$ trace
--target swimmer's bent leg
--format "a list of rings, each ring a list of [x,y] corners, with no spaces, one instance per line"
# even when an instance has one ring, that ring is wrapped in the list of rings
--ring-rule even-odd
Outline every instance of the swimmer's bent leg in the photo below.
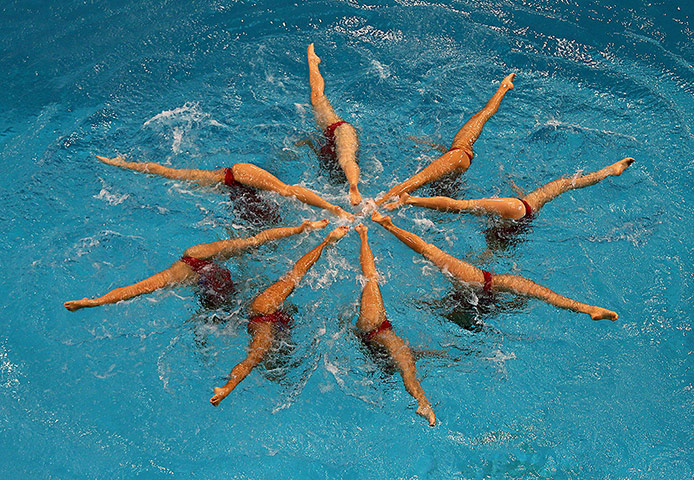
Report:
[[[329,244],[335,241],[346,233],[348,227],[339,227],[329,233],[323,241],[317,246],[299,259],[290,271],[282,278],[270,286],[255,298],[251,305],[251,313],[263,315],[274,313],[281,305],[291,293],[299,282],[320,257],[324,248]]]
[[[381,205],[387,200],[405,193],[409,193],[416,190],[424,185],[456,171],[462,172],[466,170],[470,163],[468,154],[457,150],[446,152],[423,169],[408,179],[393,187],[382,197],[376,201],[376,205]]]
[[[373,212],[372,219],[381,225],[409,247],[429,260],[433,263],[441,270],[449,273],[462,282],[484,284],[484,276],[481,270],[468,263],[454,257],[448,254],[437,247],[425,241],[420,237],[413,233],[405,230],[394,225],[389,217],[381,215],[377,212]]]
[[[184,252],[184,256],[189,256],[202,259],[214,258],[219,261],[225,261],[238,252],[244,249],[260,246],[268,242],[280,239],[310,230],[322,228],[328,224],[328,219],[314,222],[310,221],[304,221],[300,226],[292,227],[282,227],[265,230],[251,237],[246,238],[222,240],[203,244],[199,244],[189,248]]]

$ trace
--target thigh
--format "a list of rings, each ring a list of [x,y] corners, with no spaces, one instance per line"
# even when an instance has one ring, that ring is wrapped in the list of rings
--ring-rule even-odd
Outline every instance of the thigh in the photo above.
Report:
[[[245,185],[263,190],[281,191],[286,185],[273,175],[265,170],[252,164],[244,163],[237,163],[232,167],[235,180],[240,183]]]

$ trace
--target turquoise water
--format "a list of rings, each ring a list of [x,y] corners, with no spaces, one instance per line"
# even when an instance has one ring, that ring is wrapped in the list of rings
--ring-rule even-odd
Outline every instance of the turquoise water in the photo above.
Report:
[[[3,268],[0,337],[0,468],[5,478],[404,478],[690,479],[694,475],[692,369],[692,178],[694,90],[692,8],[687,2],[485,1],[306,2],[154,1],[136,2],[6,2],[1,8],[0,136]],[[529,301],[452,315],[451,284],[444,276],[372,222],[370,235],[388,314],[396,330],[418,353],[417,369],[441,424],[431,429],[417,415],[399,377],[364,350],[353,331],[359,296],[358,237],[353,232],[323,256],[288,302],[298,311],[291,335],[267,364],[253,372],[216,410],[206,402],[248,345],[244,306],[322,237],[317,232],[268,245],[228,263],[242,291],[230,312],[201,310],[192,289],[169,290],[115,305],[69,313],[61,306],[65,300],[97,295],[168,267],[189,245],[258,231],[237,217],[223,193],[103,166],[93,156],[118,154],[183,167],[219,168],[240,161],[256,163],[289,183],[302,183],[347,208],[346,188],[320,169],[313,153],[293,143],[316,133],[309,104],[305,48],[315,41],[329,96],[339,113],[360,129],[363,195],[373,198],[437,156],[408,139],[411,134],[447,144],[464,121],[485,103],[506,73],[516,72],[515,86],[476,144],[476,157],[457,187],[458,198],[511,194],[509,178],[528,190],[568,172],[591,171],[630,155],[637,160],[622,176],[567,194],[546,206],[520,242],[478,265],[495,271],[519,273],[572,297],[617,310],[618,322],[592,322],[588,317]],[[393,221],[460,257],[479,261],[488,220],[407,208],[394,213]],[[318,210],[267,193],[281,208],[284,225],[324,216]]]

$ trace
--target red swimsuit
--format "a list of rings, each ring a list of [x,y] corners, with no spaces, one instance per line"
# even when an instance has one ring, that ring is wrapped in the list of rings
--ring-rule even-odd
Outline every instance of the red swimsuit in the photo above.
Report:
[[[385,319],[380,325],[380,326],[375,329],[368,332],[362,334],[363,341],[371,341],[375,336],[383,331],[388,330],[392,330],[392,325],[389,320]]]
[[[233,208],[236,209],[240,218],[250,223],[254,223],[259,220],[268,223],[277,223],[282,220],[276,205],[261,197],[258,193],[257,189],[243,184],[235,180],[232,168],[224,168],[224,184],[231,188],[230,197]]]
[[[279,310],[272,313],[263,315],[256,315],[250,318],[248,325],[250,330],[250,324],[257,323],[269,323],[274,324],[281,328],[285,328],[289,326],[293,320],[290,315],[280,310]]]
[[[239,184],[235,181],[233,173],[232,168],[225,168],[225,173],[224,184],[230,187],[232,187],[237,185]]]
[[[324,134],[326,142],[320,149],[320,156],[334,158],[336,154],[335,135],[335,130],[343,124],[348,122],[341,120],[330,125],[325,129]]]
[[[483,270],[482,273],[483,273],[484,279],[483,290],[487,292],[491,291],[492,285],[493,276],[491,272]]]
[[[525,208],[526,212],[523,218],[528,218],[532,217],[533,213],[534,213],[532,207],[523,199],[519,199],[523,204]]]

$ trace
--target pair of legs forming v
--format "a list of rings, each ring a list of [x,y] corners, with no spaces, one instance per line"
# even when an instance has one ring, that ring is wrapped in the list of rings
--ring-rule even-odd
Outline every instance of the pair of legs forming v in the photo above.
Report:
[[[418,402],[416,413],[424,417],[432,427],[436,424],[436,418],[430,403],[426,396],[416,375],[414,360],[411,351],[405,342],[393,332],[391,324],[387,319],[384,305],[378,283],[378,275],[375,265],[374,258],[368,243],[367,227],[360,224],[354,229],[359,233],[361,242],[360,255],[361,268],[366,281],[362,291],[359,317],[357,323],[357,327],[365,341],[376,343],[386,350],[401,374],[405,388],[408,392]]]
[[[342,218],[352,220],[354,216],[340,207],[330,203],[311,190],[298,185],[287,185],[265,170],[252,164],[244,163],[237,163],[228,169],[224,168],[216,170],[190,169],[180,169],[172,168],[153,162],[137,162],[127,161],[121,157],[109,158],[101,156],[96,156],[99,160],[107,164],[135,171],[153,174],[170,179],[190,181],[205,186],[229,185],[229,180],[244,185],[262,190],[272,191],[287,197],[294,197],[304,203],[324,209]]]
[[[503,218],[516,220],[528,217],[538,212],[544,205],[563,193],[593,185],[610,176],[618,176],[635,161],[628,157],[597,171],[584,175],[578,175],[568,178],[561,178],[553,181],[525,195],[518,189],[521,198],[488,198],[464,200],[458,200],[447,197],[416,197],[405,193],[401,194],[399,200],[385,205],[385,209],[392,210],[403,205],[410,205],[451,212],[466,212],[481,215],[491,215]]]
[[[486,122],[497,112],[501,102],[507,92],[514,88],[513,81],[516,75],[512,73],[503,79],[499,87],[483,109],[471,117],[455,135],[450,149],[413,176],[391,188],[388,192],[376,201],[377,207],[389,200],[411,192],[431,182],[453,173],[464,173],[469,167],[474,154],[472,149],[473,145],[480,135]]]
[[[324,93],[325,83],[318,66],[321,60],[315,53],[313,43],[307,49],[309,70],[310,96],[317,125],[323,131],[331,133],[329,141],[334,142],[334,155],[345,173],[349,186],[350,202],[354,205],[361,203],[361,196],[358,189],[359,169],[357,162],[357,153],[359,146],[356,129],[337,115]],[[273,191],[283,196],[294,197],[303,203],[325,209],[340,217],[352,220],[353,215],[328,202],[311,190],[297,185],[287,185],[262,168],[246,163],[237,163],[230,167],[232,173],[231,178],[240,184],[259,189]],[[176,169],[152,162],[139,163],[125,160],[121,157],[110,158],[97,156],[100,161],[112,165],[136,171],[158,175],[170,179],[185,180],[208,186],[223,184],[230,177],[226,169],[211,170],[193,169]],[[331,130],[330,126],[337,126]]]
[[[360,170],[357,161],[357,155],[359,144],[356,129],[350,124],[336,114],[325,94],[325,82],[319,70],[320,59],[315,53],[313,42],[308,47],[307,52],[309,71],[309,80],[311,92],[310,98],[316,123],[320,130],[325,132],[325,141],[329,143],[324,148],[319,150],[309,143],[313,150],[319,155],[333,155],[344,172],[349,186],[350,204],[355,205],[360,204],[362,199],[358,187]]]
[[[509,292],[539,299],[551,305],[561,308],[588,314],[594,320],[607,319],[615,321],[619,316],[614,312],[601,307],[589,305],[558,294],[549,289],[521,276],[506,274],[491,274],[450,255],[433,245],[428,243],[415,234],[395,226],[390,218],[374,212],[371,218],[382,226],[411,249],[420,254],[433,263],[441,270],[451,275],[454,279],[463,284],[469,284],[493,292]]]
[[[183,261],[178,260],[168,268],[146,279],[131,285],[114,289],[100,297],[69,301],[64,303],[66,309],[73,311],[83,308],[94,307],[126,300],[144,294],[148,294],[160,289],[179,285],[195,283],[200,277],[191,266]],[[300,226],[268,229],[248,238],[231,239],[195,245],[185,250],[183,256],[200,260],[211,260],[222,263],[245,250],[270,242],[315,229],[323,229],[328,223],[328,219],[315,222],[305,221]]]
[[[299,259],[290,271],[282,278],[267,288],[254,299],[249,308],[250,319],[248,328],[251,338],[246,358],[233,368],[228,381],[224,386],[215,388],[210,402],[216,406],[259,364],[270,349],[285,317],[280,311],[280,307],[308,271],[320,257],[323,250],[326,246],[339,240],[347,234],[349,227],[343,226],[332,230],[321,243]],[[171,267],[140,282],[129,286],[117,288],[98,298],[64,302],[69,311],[113,303],[164,288],[192,282],[198,276],[189,265],[181,261],[176,261]],[[311,230],[324,228],[328,223],[327,219],[317,222],[305,222],[297,227],[286,227],[266,230],[252,237],[243,239],[227,240],[197,245],[186,250],[184,256],[203,260],[212,259],[223,261],[242,250],[275,240]]]

